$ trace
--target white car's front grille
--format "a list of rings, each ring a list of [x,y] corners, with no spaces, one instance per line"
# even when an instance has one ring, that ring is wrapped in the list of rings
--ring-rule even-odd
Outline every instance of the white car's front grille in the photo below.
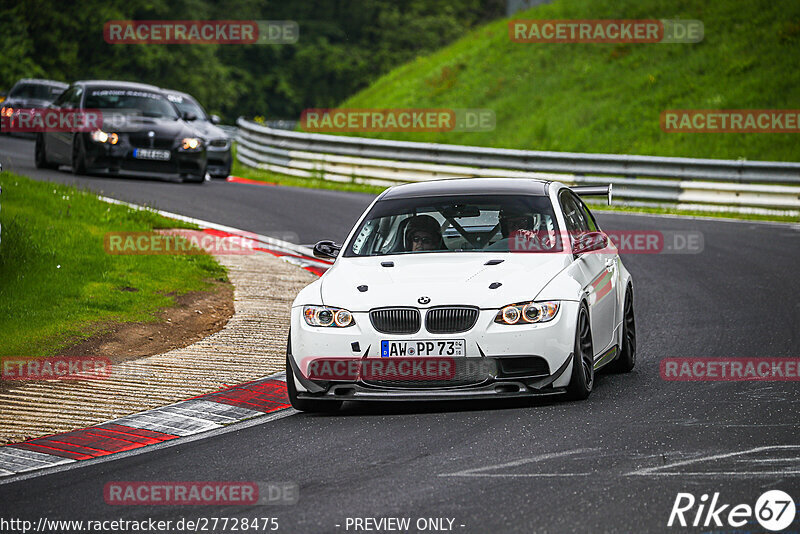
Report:
[[[474,326],[478,318],[479,311],[478,308],[468,307],[439,307],[428,310],[425,320],[426,330],[431,333],[441,334],[466,332]]]
[[[458,306],[444,306],[429,309],[426,313],[425,320],[425,327],[428,333],[438,334],[461,333],[472,329],[476,323],[479,315],[479,309],[474,307]],[[421,315],[419,309],[407,307],[377,309],[370,311],[370,321],[377,332],[389,334],[412,334],[418,332],[421,326]]]
[[[381,333],[392,334],[412,334],[419,331],[421,323],[420,311],[415,308],[385,308],[370,311],[370,319],[375,330]]]

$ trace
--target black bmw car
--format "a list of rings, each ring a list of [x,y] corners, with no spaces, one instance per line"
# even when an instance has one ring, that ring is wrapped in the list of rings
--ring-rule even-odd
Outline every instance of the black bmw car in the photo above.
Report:
[[[7,96],[0,105],[0,115],[5,118],[9,119],[21,109],[34,109],[47,107],[69,86],[65,83],[44,79],[21,79],[12,87]]]
[[[40,168],[70,165],[74,174],[102,171],[114,174],[123,171],[176,174],[185,181],[204,182],[207,164],[207,148],[200,133],[180,117],[179,113],[160,88],[145,84],[116,81],[80,81],[72,84],[49,108],[57,110],[80,109],[87,113],[100,110],[101,126],[88,131],[47,131],[37,134],[34,163]]]
[[[189,94],[168,89],[164,89],[168,99],[177,107],[184,120],[191,122],[193,127],[202,135],[207,147],[208,172],[211,177],[218,178],[227,178],[230,174],[232,162],[232,154],[231,149],[232,141],[222,129],[216,126],[220,121],[218,115],[208,115],[205,109]]]

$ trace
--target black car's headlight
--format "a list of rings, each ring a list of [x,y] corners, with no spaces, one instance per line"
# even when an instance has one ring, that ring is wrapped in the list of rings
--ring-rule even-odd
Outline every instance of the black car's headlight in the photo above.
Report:
[[[351,312],[345,309],[325,306],[312,306],[303,306],[303,315],[306,322],[309,326],[332,327],[347,327],[355,324]]]
[[[118,134],[114,133],[108,133],[98,129],[94,131],[90,134],[92,140],[99,143],[104,143],[117,144],[119,140]]]
[[[200,138],[192,137],[187,137],[182,139],[180,147],[183,150],[187,151],[198,150],[202,148],[203,143]]]
[[[496,316],[494,322],[507,325],[540,323],[552,320],[556,315],[560,306],[558,301],[551,301],[547,302],[528,302],[509,305],[502,308]]]

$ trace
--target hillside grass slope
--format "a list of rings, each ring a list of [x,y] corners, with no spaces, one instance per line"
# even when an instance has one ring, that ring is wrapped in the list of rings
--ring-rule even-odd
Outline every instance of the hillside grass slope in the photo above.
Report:
[[[365,90],[342,103],[340,108],[489,108],[496,113],[496,129],[488,132],[376,133],[350,135],[522,149],[762,160],[800,161],[800,133],[664,133],[659,125],[660,112],[670,109],[800,109],[800,3],[795,0],[675,0],[560,0],[515,15],[513,19],[700,19],[705,25],[704,41],[694,44],[639,44],[515,43],[508,38],[508,19],[496,21],[469,33],[450,46],[395,69]]]

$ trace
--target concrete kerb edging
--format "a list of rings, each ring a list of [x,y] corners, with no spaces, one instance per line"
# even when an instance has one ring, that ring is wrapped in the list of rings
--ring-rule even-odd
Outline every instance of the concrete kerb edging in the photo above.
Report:
[[[40,457],[27,451],[21,450],[17,461],[30,460],[32,464],[39,463],[15,472],[0,468],[0,485],[16,482],[49,474],[110,461],[183,444],[266,423],[298,413],[292,408],[287,406],[260,413],[256,411],[251,415],[220,424],[215,427],[188,433],[182,436],[151,443],[142,446],[100,455],[89,459],[77,460],[51,455],[50,463],[34,462]],[[102,430],[103,425],[114,425],[122,422],[129,423],[134,418],[146,418],[151,414],[157,414],[161,411],[170,409],[195,400],[203,400],[204,395],[173,404],[127,416],[73,432],[40,438],[45,439],[77,434],[90,434],[95,429]],[[268,382],[280,382],[285,384],[285,371],[246,383],[253,384]],[[0,451],[15,449],[17,444],[1,446]],[[203,412],[197,411],[192,416],[202,418]],[[0,465],[8,460],[0,457]],[[236,386],[222,392],[233,390],[241,386]],[[208,396],[221,393],[216,391]]]

